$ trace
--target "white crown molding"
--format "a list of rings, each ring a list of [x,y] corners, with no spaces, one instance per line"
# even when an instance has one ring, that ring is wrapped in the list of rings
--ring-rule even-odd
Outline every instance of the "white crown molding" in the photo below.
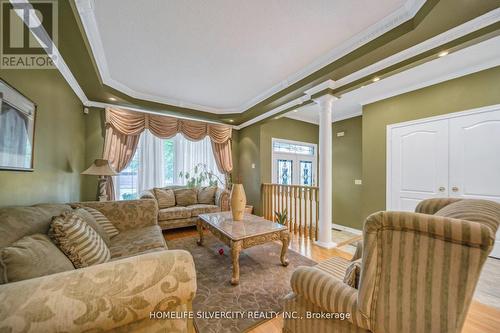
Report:
[[[92,101],[88,101],[86,105],[88,107],[102,108],[104,109],[110,107],[114,107],[131,111],[151,114],[170,117],[180,119],[200,121],[207,123],[216,124],[222,124],[227,125],[227,124],[220,122],[202,119],[196,118],[197,117],[192,117],[180,115],[168,114],[156,111],[148,110],[135,107],[125,106],[117,104]],[[238,126],[228,125],[235,129],[239,129]]]
[[[414,17],[415,15],[425,2],[425,0],[407,0],[404,5],[392,13],[363,31],[331,50],[321,57],[299,71],[245,103],[239,106],[231,108],[219,108],[182,101],[176,98],[157,96],[135,90],[120,82],[112,78],[108,67],[100,34],[94,12],[95,6],[94,0],[75,0],[76,6],[99,71],[102,79],[103,83],[132,97],[140,99],[208,112],[220,114],[231,113],[241,113],[311,74],[338,59]]]
[[[433,49],[473,32],[500,21],[500,7],[485,14],[422,42],[371,65],[335,81],[335,87],[341,87],[364,77],[371,75],[400,62],[427,51]],[[454,78],[469,74],[484,69],[493,67],[494,61],[479,65],[476,67],[465,69],[448,76],[448,80]],[[422,88],[445,80],[435,80],[422,83],[417,86],[409,87],[400,90],[399,94]],[[259,116],[259,121],[272,116],[277,112],[273,109]],[[251,125],[257,121],[250,120],[241,125],[242,128]],[[306,91],[305,93],[312,90],[321,85],[326,85],[326,81]],[[364,101],[366,105],[375,101],[375,100]],[[383,98],[377,99],[378,100],[394,96],[394,93]],[[377,82],[379,84],[382,80]],[[299,106],[299,104],[294,105]]]

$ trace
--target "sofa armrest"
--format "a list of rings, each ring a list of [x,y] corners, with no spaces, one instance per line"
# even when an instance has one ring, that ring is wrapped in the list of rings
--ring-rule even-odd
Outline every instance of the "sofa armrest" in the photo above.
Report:
[[[158,205],[156,200],[123,200],[125,201],[83,202],[72,204],[72,206],[87,207],[93,208],[99,211],[106,216],[115,227],[121,231],[159,224],[158,223]]]
[[[291,280],[291,286],[294,293],[303,297],[309,301],[327,312],[338,313],[349,313],[351,317],[347,318],[350,322],[364,329],[369,329],[369,325],[368,321],[358,310],[357,300],[358,296],[358,291],[325,272],[313,267],[299,267],[293,272]]]
[[[180,250],[170,250],[145,254],[107,263],[8,284],[0,285],[0,331],[19,332],[65,332],[106,331],[143,320],[149,320],[151,311],[167,311],[184,304],[186,309],[190,309],[196,290],[196,275],[192,257],[188,252]],[[179,322],[166,323],[167,327],[170,323],[178,328]],[[186,319],[181,325],[190,325]]]
[[[363,248],[363,242],[364,241],[360,240],[356,242],[356,249],[352,259],[350,260],[353,262],[357,260],[362,258]]]
[[[230,196],[230,192],[227,190],[222,188],[218,188],[215,195],[215,204],[221,208],[221,211],[229,211],[230,209],[230,202],[229,204]]]
[[[151,199],[156,200],[156,198],[152,190],[144,190],[140,195],[140,199]]]

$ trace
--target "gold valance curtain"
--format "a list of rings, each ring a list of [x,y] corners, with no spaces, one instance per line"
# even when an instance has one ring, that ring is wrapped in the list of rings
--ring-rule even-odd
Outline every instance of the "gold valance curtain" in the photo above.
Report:
[[[186,138],[192,141],[197,141],[202,139],[206,136],[210,136],[214,155],[219,171],[227,174],[231,172],[233,167],[231,149],[231,144],[232,128],[226,125],[206,123],[198,121],[180,119],[172,117],[139,112],[135,112],[117,108],[106,108],[106,134],[103,158],[109,160],[111,165],[119,172],[126,168],[136,151],[140,135],[145,129],[149,129],[153,135],[164,139],[173,137],[178,133],[182,133]],[[110,178],[107,185],[108,198],[114,199],[114,191],[112,182]]]

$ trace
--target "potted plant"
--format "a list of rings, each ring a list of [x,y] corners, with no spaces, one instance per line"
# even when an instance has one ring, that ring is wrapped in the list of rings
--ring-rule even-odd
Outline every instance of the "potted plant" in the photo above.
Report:
[[[281,212],[275,211],[275,219],[276,223],[278,223],[286,226],[287,224],[287,217],[288,219],[287,209],[285,209]]]
[[[207,164],[200,163],[195,166],[191,172],[182,171],[179,173],[179,177],[187,179],[186,180],[187,187],[192,188],[196,188],[201,187],[206,184],[209,186],[218,186],[219,183],[224,184],[222,180],[218,176],[208,169]]]

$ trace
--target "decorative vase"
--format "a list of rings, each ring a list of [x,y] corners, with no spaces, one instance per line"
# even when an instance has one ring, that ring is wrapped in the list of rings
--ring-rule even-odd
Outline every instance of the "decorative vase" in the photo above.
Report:
[[[239,221],[243,219],[246,203],[246,197],[243,186],[242,184],[233,184],[231,194],[231,208],[233,219],[234,220]]]

